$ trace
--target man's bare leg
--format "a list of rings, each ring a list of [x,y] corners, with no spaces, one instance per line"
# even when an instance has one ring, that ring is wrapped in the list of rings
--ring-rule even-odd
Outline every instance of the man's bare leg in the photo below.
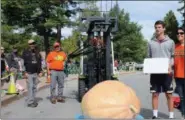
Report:
[[[166,96],[168,104],[169,116],[169,118],[174,118],[174,106],[172,93],[166,93]]]
[[[153,112],[153,116],[158,117],[158,105],[159,93],[152,93],[152,102]]]

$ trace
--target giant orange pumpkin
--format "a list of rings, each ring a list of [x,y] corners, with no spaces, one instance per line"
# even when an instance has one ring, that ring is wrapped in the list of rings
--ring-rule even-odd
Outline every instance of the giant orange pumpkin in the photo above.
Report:
[[[84,115],[89,117],[92,118],[100,118],[123,119],[130,119],[134,118],[135,115],[140,112],[140,102],[133,89],[121,82],[112,80],[106,80],[108,81],[104,81],[96,85],[87,92],[84,96],[82,100],[82,110]]]

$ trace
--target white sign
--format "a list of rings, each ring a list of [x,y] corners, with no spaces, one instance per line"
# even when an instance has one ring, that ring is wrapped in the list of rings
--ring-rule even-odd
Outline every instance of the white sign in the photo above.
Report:
[[[144,65],[143,72],[146,73],[150,73],[148,74],[155,73],[159,73],[163,74],[164,73],[168,73],[169,63],[170,62],[168,58],[146,58],[144,61]]]

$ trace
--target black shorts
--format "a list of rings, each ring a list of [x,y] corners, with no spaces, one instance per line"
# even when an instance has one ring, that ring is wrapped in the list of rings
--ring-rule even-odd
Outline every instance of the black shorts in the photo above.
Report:
[[[150,82],[151,88],[150,86],[150,91],[153,93],[157,92],[158,93],[162,92],[169,93],[173,93],[173,80],[172,75],[166,74],[151,74],[150,78]]]

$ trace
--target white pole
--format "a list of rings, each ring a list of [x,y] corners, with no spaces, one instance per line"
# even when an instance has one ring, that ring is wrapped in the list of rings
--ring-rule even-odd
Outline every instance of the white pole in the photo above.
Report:
[[[81,73],[79,74],[83,75],[83,54],[81,54],[80,59],[80,65]],[[81,49],[83,49],[83,41],[81,39],[80,44]]]
[[[112,62],[113,74],[115,74],[114,63],[114,54],[113,45],[113,41],[111,39],[111,45],[112,57]]]

